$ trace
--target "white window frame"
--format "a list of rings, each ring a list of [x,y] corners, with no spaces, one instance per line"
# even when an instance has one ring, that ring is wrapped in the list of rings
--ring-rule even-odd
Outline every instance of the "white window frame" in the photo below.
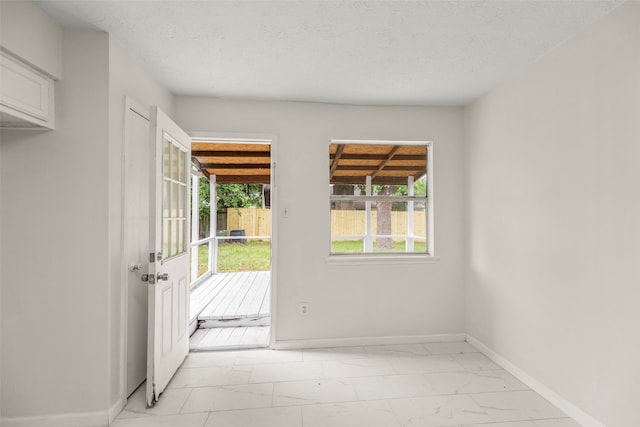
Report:
[[[418,201],[426,203],[426,219],[427,223],[426,252],[415,253],[411,252],[392,253],[388,252],[378,253],[371,252],[355,253],[331,253],[331,242],[332,238],[330,229],[328,238],[329,255],[327,259],[327,264],[346,264],[393,263],[403,264],[408,263],[424,263],[440,261],[435,251],[434,212],[434,190],[433,167],[434,150],[432,141],[371,140],[361,140],[331,139],[328,145],[335,144],[391,145],[409,145],[426,146],[427,150],[426,169],[426,197],[417,198],[412,195],[406,196],[373,196],[369,194],[362,196],[337,196],[329,195],[329,209],[331,209],[331,202],[339,200],[351,200],[355,199],[368,201],[393,199],[395,201]],[[365,238],[371,238],[369,229],[367,230]],[[371,214],[367,210],[367,217]],[[370,179],[367,184],[370,185]]]

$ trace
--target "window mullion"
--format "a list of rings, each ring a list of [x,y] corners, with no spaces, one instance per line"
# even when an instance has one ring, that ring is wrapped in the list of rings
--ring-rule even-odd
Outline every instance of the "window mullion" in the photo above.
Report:
[[[366,200],[365,205],[365,229],[364,252],[367,253],[371,253],[373,250],[373,246],[371,216],[371,200]],[[370,175],[366,177],[366,195],[371,197],[372,187],[372,179]]]

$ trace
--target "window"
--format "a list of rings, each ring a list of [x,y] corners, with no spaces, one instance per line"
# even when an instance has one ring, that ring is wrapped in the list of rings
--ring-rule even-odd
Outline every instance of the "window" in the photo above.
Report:
[[[187,211],[186,207],[187,199],[187,178],[188,174],[186,154],[173,141],[170,136],[165,134],[163,152],[163,230],[162,234],[163,254],[163,260],[186,252],[186,225]]]
[[[433,255],[432,196],[432,143],[424,141],[383,141],[331,140],[329,150],[329,172],[331,227],[331,255],[416,254]]]

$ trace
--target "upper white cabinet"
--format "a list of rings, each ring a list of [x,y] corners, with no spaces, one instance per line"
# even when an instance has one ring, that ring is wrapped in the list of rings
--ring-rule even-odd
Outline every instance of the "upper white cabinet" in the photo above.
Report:
[[[54,80],[19,60],[4,52],[0,52],[0,128],[37,128],[54,129],[55,125],[54,102]]]

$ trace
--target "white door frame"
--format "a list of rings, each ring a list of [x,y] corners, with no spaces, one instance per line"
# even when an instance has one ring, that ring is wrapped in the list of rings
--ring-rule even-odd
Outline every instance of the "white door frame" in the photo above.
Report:
[[[271,256],[270,274],[271,276],[270,303],[271,316],[270,335],[270,347],[274,348],[276,343],[277,315],[277,268],[278,264],[277,260],[278,254],[278,214],[279,210],[278,197],[279,188],[277,168],[278,156],[278,135],[270,133],[244,133],[228,132],[206,131],[186,131],[193,139],[212,140],[218,140],[233,142],[250,142],[253,140],[270,140],[271,162],[270,174],[271,178]],[[212,230],[213,234],[217,230]]]
[[[126,133],[128,118],[128,112],[131,110],[148,121],[150,121],[149,107],[144,105],[125,95],[124,105],[123,130],[121,145],[121,221],[122,221],[120,249],[121,257],[121,281],[120,316],[121,320],[120,335],[120,379],[121,377],[119,390],[120,404],[124,407],[128,398],[126,389],[128,376],[127,359],[128,346],[127,342],[128,326],[128,261],[125,256],[126,252],[125,243],[129,232],[126,219],[129,212],[129,207],[125,197],[126,171],[125,157],[126,149]],[[146,144],[149,141],[142,141]],[[141,338],[146,340],[146,336]]]

